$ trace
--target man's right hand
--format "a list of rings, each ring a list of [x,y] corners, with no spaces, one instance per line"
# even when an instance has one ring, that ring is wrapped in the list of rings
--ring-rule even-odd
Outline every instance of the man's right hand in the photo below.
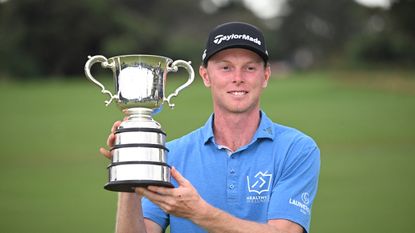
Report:
[[[113,147],[115,142],[115,134],[114,134],[116,130],[121,124],[123,122],[119,121],[116,121],[113,125],[111,129],[111,132],[108,137],[106,143],[109,148]],[[100,153],[106,157],[106,158],[111,159],[112,157],[112,156],[111,152],[107,149],[103,147],[100,147],[99,149]]]

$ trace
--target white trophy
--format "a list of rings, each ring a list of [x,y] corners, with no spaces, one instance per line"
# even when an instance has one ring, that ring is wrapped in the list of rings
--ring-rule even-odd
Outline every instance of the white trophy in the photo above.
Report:
[[[168,150],[165,146],[165,139],[166,135],[163,131],[160,124],[151,117],[160,111],[165,101],[172,108],[171,98],[177,96],[179,92],[191,84],[194,79],[194,71],[189,62],[178,60],[174,61],[167,57],[151,55],[128,55],[116,56],[108,59],[100,55],[90,57],[85,66],[85,74],[87,78],[100,87],[103,94],[109,95],[109,99],[105,102],[107,106],[114,101],[127,118],[115,132],[116,137],[114,145],[111,149],[112,161],[108,167],[109,181],[104,187],[108,190],[122,192],[134,192],[134,187],[141,187],[151,185],[173,187],[170,181],[170,166],[166,163]],[[111,93],[99,82],[90,73],[91,66],[96,63],[100,63],[103,68],[108,68],[112,70],[115,84],[115,94]],[[166,98],[165,91],[166,77],[169,72],[176,72],[180,66],[185,68],[189,74],[187,82],[182,85]]]

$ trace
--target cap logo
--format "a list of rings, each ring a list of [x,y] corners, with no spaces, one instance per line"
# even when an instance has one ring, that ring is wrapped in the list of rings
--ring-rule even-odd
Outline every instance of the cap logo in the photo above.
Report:
[[[259,45],[263,44],[262,43],[258,38],[254,38],[248,35],[244,34],[232,34],[228,35],[217,35],[213,41],[214,43],[219,45],[220,44],[224,41],[237,40],[235,39],[242,40],[240,39],[250,41]]]

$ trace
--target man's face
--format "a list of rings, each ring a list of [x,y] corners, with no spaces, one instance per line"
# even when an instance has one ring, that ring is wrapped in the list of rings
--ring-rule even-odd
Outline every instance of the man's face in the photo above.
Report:
[[[270,67],[264,65],[264,62],[260,56],[250,50],[238,48],[230,48],[222,51],[216,54],[209,59],[207,67],[200,67],[199,72],[204,82],[205,86],[211,89],[213,104],[215,112],[230,113],[242,113],[250,111],[259,111],[259,102],[262,91],[266,86],[271,74]]]

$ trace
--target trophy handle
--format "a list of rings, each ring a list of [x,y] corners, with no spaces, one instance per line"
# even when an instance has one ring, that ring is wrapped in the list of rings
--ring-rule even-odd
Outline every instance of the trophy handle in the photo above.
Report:
[[[108,63],[108,59],[101,55],[96,55],[94,56],[88,56],[88,60],[85,65],[84,69],[86,77],[95,84],[101,88],[101,93],[106,94],[110,96],[110,99],[105,101],[106,106],[107,106],[115,99],[117,99],[117,96],[112,94],[112,93],[105,88],[103,84],[98,81],[91,75],[90,70],[92,66],[96,63],[101,63],[101,67],[104,68],[114,68],[114,64],[112,64]]]
[[[177,72],[179,67],[182,67],[186,69],[189,74],[188,80],[184,84],[179,87],[163,101],[165,101],[167,102],[170,108],[174,108],[175,104],[170,102],[170,100],[172,97],[176,97],[179,93],[181,91],[191,84],[193,82],[194,78],[194,71],[191,65],[191,61],[187,62],[183,60],[177,60],[172,63],[171,64],[169,68],[168,66],[168,72]]]

